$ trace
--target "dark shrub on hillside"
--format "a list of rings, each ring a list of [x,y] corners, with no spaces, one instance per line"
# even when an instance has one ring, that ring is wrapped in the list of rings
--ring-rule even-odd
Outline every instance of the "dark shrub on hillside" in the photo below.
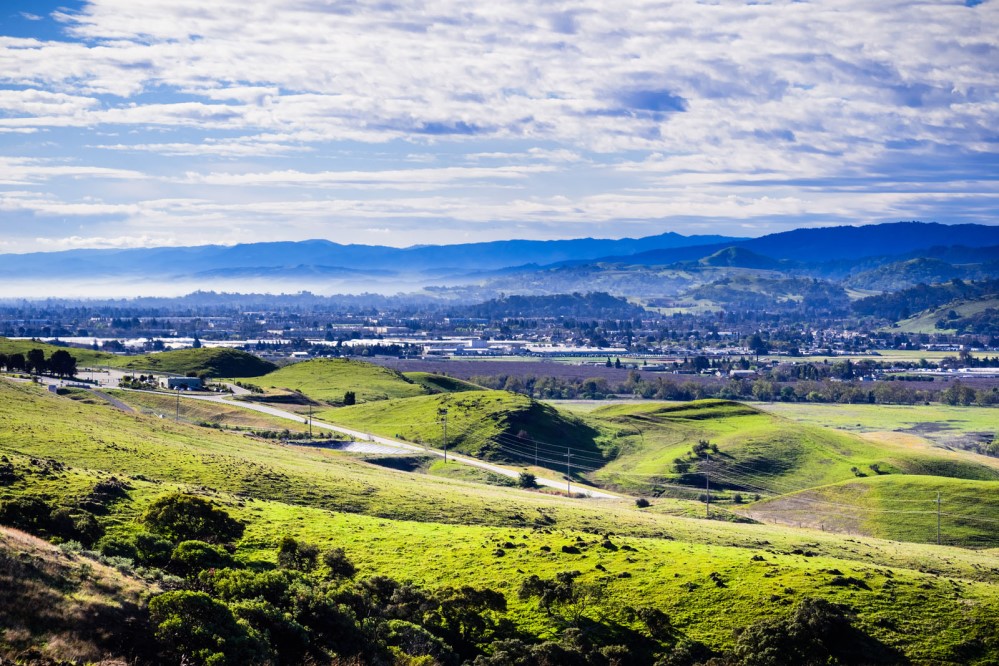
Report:
[[[824,666],[828,664],[886,664],[905,663],[903,656],[852,626],[850,617],[845,607],[818,598],[804,598],[795,607],[789,617],[763,620],[743,630],[732,653],[739,664],[746,666]]]
[[[155,628],[155,636],[166,658],[162,663],[222,666],[240,666],[263,663],[267,656],[266,645],[249,628],[238,623],[230,609],[224,604],[214,600],[203,592],[183,590],[163,593],[149,602],[150,617]]]
[[[146,566],[163,567],[169,562],[173,549],[173,543],[166,538],[147,532],[143,532],[136,535],[134,539],[135,551],[135,559]]]
[[[648,499],[640,497],[635,500],[636,507],[641,508],[646,508],[650,506],[650,503]]]
[[[161,534],[176,543],[181,541],[196,540],[219,544],[231,542],[243,535],[244,525],[233,518],[226,512],[208,501],[196,496],[179,493],[158,498],[150,507],[143,519],[152,531]]]
[[[345,551],[341,548],[333,548],[324,552],[322,556],[323,563],[328,567],[330,577],[335,578],[352,578],[356,572],[356,568],[352,561],[346,556]]]
[[[170,570],[180,575],[192,576],[204,570],[229,568],[235,566],[235,560],[222,548],[202,541],[192,540],[180,542],[171,555],[169,566]]]
[[[50,526],[52,513],[55,508],[40,497],[28,496],[24,496],[0,502],[0,524],[10,526],[37,535],[44,535]]]
[[[70,509],[62,507],[53,511],[50,517],[50,526],[49,530],[52,536],[57,537],[65,541],[76,540],[86,547],[90,547],[103,536],[104,530],[93,514],[86,511]]]
[[[280,567],[302,571],[312,571],[316,566],[319,550],[317,546],[304,542],[300,542],[293,538],[286,536],[280,542],[277,559]]]
[[[519,487],[528,489],[537,487],[537,483],[536,476],[529,472],[524,471],[519,474],[518,481],[518,485]]]
[[[266,638],[272,651],[279,657],[278,663],[296,664],[302,663],[309,646],[309,631],[291,617],[292,616],[267,601],[260,599],[252,599],[234,603],[230,607],[235,617],[246,622],[262,636]]]

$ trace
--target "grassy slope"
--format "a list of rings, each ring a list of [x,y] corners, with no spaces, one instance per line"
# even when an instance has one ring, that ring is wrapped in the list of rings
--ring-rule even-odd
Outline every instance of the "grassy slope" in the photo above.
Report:
[[[718,445],[720,450],[713,463],[720,475],[727,475],[729,482],[739,482],[782,493],[854,478],[852,466],[869,471],[870,464],[878,464],[883,471],[894,473],[929,474],[974,479],[999,479],[999,470],[968,456],[957,456],[887,444],[875,444],[849,434],[790,421],[742,404],[715,400],[682,404],[646,403],[613,405],[590,412],[587,418],[592,422],[619,428],[619,456],[594,475],[595,480],[646,493],[658,483],[684,481],[674,472],[673,459],[684,456],[698,440],[705,439]]]
[[[936,322],[945,318],[950,310],[954,310],[958,315],[965,317],[973,315],[990,308],[999,308],[999,300],[994,294],[983,298],[953,302],[943,306],[926,311],[904,320],[899,321],[897,327],[890,330],[911,333],[948,333],[954,331],[950,329],[940,329],[936,328]]]
[[[202,347],[161,352],[132,357],[119,357],[117,366],[138,371],[155,371],[176,374],[197,373],[198,375],[207,374],[212,377],[256,377],[275,370],[277,366],[254,355],[240,350]]]
[[[320,414],[317,418],[378,434],[393,436],[438,447],[443,446],[443,432],[438,413],[444,406],[448,407],[448,445],[463,452],[489,458],[511,460],[526,464],[534,462],[534,439],[547,444],[539,447],[539,461],[542,467],[564,470],[565,452],[568,447],[575,453],[601,459],[603,455],[597,445],[602,433],[579,419],[522,395],[503,391],[479,390],[446,395],[425,396],[331,410]]]
[[[469,391],[478,391],[485,390],[481,386],[459,379],[433,373],[425,372],[407,372],[402,374],[408,379],[424,387],[430,393],[453,393]]]
[[[28,340],[12,340],[8,338],[0,337],[0,354],[9,354],[20,353],[26,356],[28,351],[35,349],[40,349],[44,351],[46,358],[50,357],[52,353],[60,349],[64,349],[77,359],[78,368],[91,365],[116,365],[120,358],[112,354],[79,348],[64,347]]]
[[[41,656],[57,661],[95,663],[104,659],[111,661],[119,658],[123,664],[138,646],[130,644],[124,627],[142,616],[143,597],[152,590],[148,584],[129,578],[106,566],[63,552],[46,542],[15,530],[0,528],[0,657],[14,658],[28,650],[36,650]]]
[[[237,429],[271,430],[280,431],[287,429],[294,432],[307,432],[309,427],[302,423],[216,402],[190,399],[181,399],[180,404],[180,420],[190,423],[210,423]],[[140,412],[174,419],[177,412],[177,400],[175,395],[147,392],[112,390],[106,392]]]
[[[937,529],[936,498],[940,493],[941,543],[983,547],[999,547],[999,483],[927,476],[896,476],[892,475],[863,478],[807,490],[754,504],[745,513],[756,519],[819,526],[902,541],[935,542]]]
[[[999,613],[999,558],[956,549],[902,544],[761,525],[737,525],[666,517],[618,502],[582,502],[505,489],[407,475],[363,464],[329,452],[259,444],[245,438],[132,415],[44,394],[33,387],[0,385],[0,447],[24,478],[0,490],[4,496],[39,492],[65,504],[88,490],[99,475],[130,475],[130,498],[112,508],[112,530],[134,530],[131,521],[154,498],[183,484],[210,495],[250,524],[237,555],[246,560],[273,558],[275,545],[284,533],[345,547],[365,575],[377,573],[432,586],[451,580],[490,586],[506,593],[515,622],[538,632],[550,629],[543,614],[514,596],[519,580],[531,573],[547,576],[569,569],[582,570],[584,580],[605,583],[608,595],[602,611],[627,625],[622,608],[628,605],[655,605],[668,612],[681,632],[719,648],[731,644],[733,630],[768,614],[787,612],[788,602],[810,593],[846,603],[858,611],[860,625],[919,661],[959,663],[958,645],[966,638],[969,623],[981,624]],[[351,496],[351,483],[360,487],[349,512],[330,511],[329,494],[340,493],[341,502]],[[863,582],[863,586],[831,586],[834,568]],[[598,545],[607,532],[617,546],[628,544],[638,552],[607,549]],[[248,485],[236,472],[250,466],[262,482]],[[73,468],[51,471],[42,457],[58,457]],[[561,553],[561,545],[580,546],[580,555]],[[497,558],[493,551],[506,542],[516,545]],[[716,571],[727,585],[718,588],[708,576]]]
[[[428,393],[425,388],[407,378],[397,371],[364,362],[347,359],[316,359],[288,365],[263,377],[252,380],[253,384],[272,389],[289,389],[301,392],[314,400],[340,404],[346,391],[355,391],[357,402],[365,402],[422,395]]]

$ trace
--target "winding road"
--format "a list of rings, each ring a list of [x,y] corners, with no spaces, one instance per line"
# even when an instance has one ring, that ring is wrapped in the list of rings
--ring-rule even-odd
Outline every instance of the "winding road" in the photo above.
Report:
[[[372,434],[312,419],[312,427],[350,436],[363,442],[370,442],[406,453],[414,452],[445,457],[443,450],[424,447],[395,439]],[[243,401],[234,401],[224,394],[218,395],[182,395],[181,398],[222,403],[231,406],[256,411],[281,418],[307,424],[309,419],[298,414],[267,405]],[[489,471],[510,478],[518,478],[521,471],[468,457],[447,452],[446,459]],[[623,496],[580,485],[571,486],[572,494],[594,499],[622,499]],[[567,482],[537,476],[536,481],[538,485],[564,490],[567,486]]]

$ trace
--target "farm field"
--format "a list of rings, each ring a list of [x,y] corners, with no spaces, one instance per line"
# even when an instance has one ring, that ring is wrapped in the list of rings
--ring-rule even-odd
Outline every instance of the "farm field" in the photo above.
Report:
[[[956,444],[969,439],[980,440],[999,436],[999,409],[983,407],[964,407],[935,404],[914,406],[804,403],[751,403],[761,409],[796,422],[833,428],[861,433],[895,433],[894,437],[900,442],[911,441],[913,437],[944,446]]]

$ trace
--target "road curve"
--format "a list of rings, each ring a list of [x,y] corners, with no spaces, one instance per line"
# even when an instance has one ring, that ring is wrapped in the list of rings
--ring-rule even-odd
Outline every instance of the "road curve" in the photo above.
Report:
[[[391,447],[406,452],[416,452],[444,457],[444,451],[417,445],[391,438],[376,435],[313,419],[312,423],[313,427],[347,435],[359,440],[372,442]],[[251,410],[307,424],[309,420],[297,414],[268,405],[244,401],[232,401],[225,395],[182,395],[183,398],[224,403],[228,405]],[[509,478],[518,478],[521,471],[448,452],[447,458],[467,465],[480,468]],[[622,499],[623,496],[576,484],[572,489],[573,494],[577,494],[594,499]],[[536,476],[536,484],[561,490],[566,488],[566,482]]]

